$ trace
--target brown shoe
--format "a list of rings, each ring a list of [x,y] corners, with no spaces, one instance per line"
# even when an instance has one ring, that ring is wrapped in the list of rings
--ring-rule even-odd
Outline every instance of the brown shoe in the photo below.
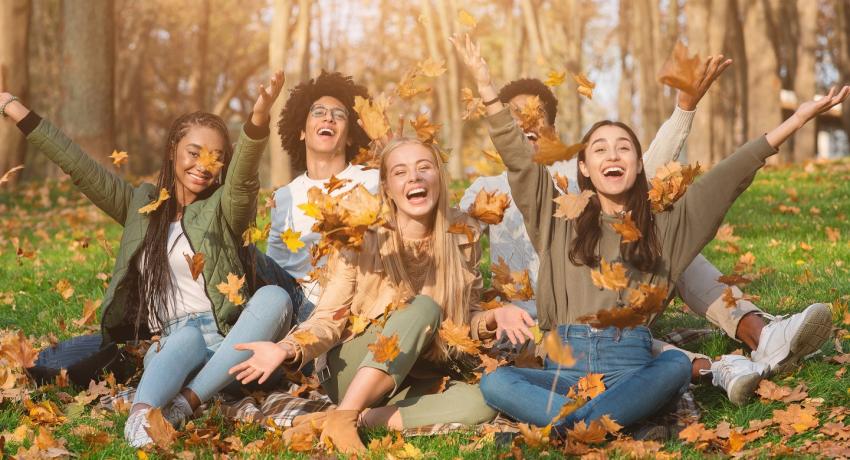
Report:
[[[298,416],[293,419],[292,427],[298,427],[305,424],[310,424],[321,429],[324,427],[324,423],[326,418],[329,411],[323,411],[321,412],[316,412],[310,413],[303,415]]]
[[[320,439],[325,444],[343,453],[351,454],[356,453],[362,453],[366,451],[366,447],[360,439],[357,427],[358,416],[360,411],[356,410],[334,410],[328,412]]]

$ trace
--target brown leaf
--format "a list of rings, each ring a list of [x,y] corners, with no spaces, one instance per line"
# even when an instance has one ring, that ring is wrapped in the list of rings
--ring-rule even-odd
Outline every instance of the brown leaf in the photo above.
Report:
[[[380,157],[376,151],[372,149],[361,147],[359,150],[357,155],[352,159],[351,163],[357,165],[363,166],[363,170],[372,169],[378,169],[380,166]]]
[[[438,61],[430,57],[418,63],[418,67],[420,71],[424,76],[429,77],[437,77],[441,75],[447,71],[444,61]]]
[[[344,187],[352,180],[347,178],[341,179],[337,178],[335,175],[331,175],[331,176],[323,186],[325,190],[329,194]]]
[[[573,74],[573,77],[578,86],[577,88],[577,92],[582,95],[588,98],[588,99],[592,99],[592,92],[595,87],[595,83],[591,82],[584,72],[577,74]]]
[[[572,387],[570,389],[567,395],[569,398],[574,399],[591,400],[605,391],[606,387],[603,380],[604,376],[603,374],[595,373],[590,373],[578,379],[580,380]]]
[[[562,342],[557,332],[549,332],[544,336],[543,345],[547,357],[561,366],[569,368],[575,365],[576,360],[572,352],[570,345]]]
[[[191,257],[186,253],[183,254],[186,261],[189,266],[191,274],[193,280],[197,280],[203,270],[205,262],[205,257],[203,253],[199,252],[192,255]]]
[[[621,222],[611,224],[614,229],[622,238],[621,243],[628,243],[637,241],[642,237],[642,233],[637,227],[632,219],[631,213],[633,212],[629,211],[622,217]]]
[[[474,97],[472,90],[468,88],[463,88],[461,91],[462,102],[464,105],[464,113],[462,117],[463,120],[476,120],[486,115],[486,109],[481,98]]]
[[[410,121],[411,126],[414,128],[418,139],[422,142],[427,144],[434,143],[437,134],[441,126],[438,124],[432,124],[426,114],[418,114],[416,118]]]
[[[378,334],[376,342],[368,345],[368,349],[373,353],[373,359],[377,362],[384,363],[388,363],[394,360],[400,352],[398,345],[399,336],[395,333],[391,336],[385,336]]]
[[[786,410],[775,409],[773,412],[773,418],[780,426],[780,431],[786,435],[792,435],[802,433],[819,426],[819,421],[817,415],[817,409],[813,407],[803,406],[796,404],[790,404]]]
[[[563,84],[566,78],[566,72],[559,72],[555,70],[550,70],[547,75],[547,79],[543,82],[546,86],[555,87]]]
[[[569,186],[569,182],[567,178],[559,173],[555,173],[553,177],[556,186],[562,194],[568,193]]]
[[[825,229],[826,234],[829,241],[833,243],[837,243],[840,239],[840,230],[830,227],[827,226]]]
[[[464,353],[476,355],[481,344],[470,337],[470,325],[456,325],[448,319],[443,321],[439,333],[440,337],[449,345]]]
[[[467,211],[469,215],[485,223],[493,225],[501,223],[506,209],[510,206],[511,202],[509,195],[498,191],[489,192],[482,188],[476,196],[475,200]]]
[[[600,262],[600,269],[591,271],[592,282],[595,286],[602,289],[616,290],[627,288],[629,279],[626,273],[625,267],[619,262],[610,264],[603,259]]]
[[[56,292],[60,294],[63,299],[67,300],[74,294],[74,289],[68,280],[62,279],[56,283],[55,288]]]
[[[252,244],[267,240],[270,232],[271,226],[270,221],[261,229],[256,226],[257,225],[252,224],[243,232],[242,237],[243,243],[243,247],[246,247]]]
[[[419,81],[418,77],[422,74],[418,66],[406,71],[396,89],[396,94],[403,99],[409,100],[421,94],[427,94],[431,92],[431,87]]]
[[[518,423],[517,428],[519,429],[520,437],[529,447],[535,448],[546,447],[549,443],[549,436],[551,428],[551,425],[547,425],[543,427],[537,427],[522,423]]]
[[[559,161],[566,161],[576,156],[587,145],[581,143],[568,146],[561,141],[553,127],[547,126],[539,129],[539,136],[537,142],[537,150],[531,158],[536,163],[546,165],[550,165]]]
[[[296,331],[291,334],[293,340],[303,346],[308,346],[314,344],[318,342],[318,337],[314,333],[309,330],[302,329],[297,331]]]
[[[604,442],[607,435],[607,431],[598,420],[594,420],[588,425],[583,420],[575,423],[572,429],[567,430],[567,437],[570,439],[589,444],[596,444]]]
[[[383,95],[379,96],[371,100],[359,96],[355,96],[354,110],[358,113],[363,129],[372,140],[376,140],[381,139],[386,136],[390,129],[385,112],[389,103]]]
[[[578,195],[567,193],[561,195],[552,200],[558,205],[558,207],[553,215],[555,217],[569,219],[575,219],[582,213],[589,202],[590,198],[596,193],[589,190],[584,190]]]
[[[447,231],[454,234],[462,234],[466,236],[469,242],[475,241],[475,233],[473,227],[463,221],[459,221],[452,224]]]
[[[165,450],[169,450],[176,439],[177,433],[172,425],[163,416],[160,408],[152,408],[147,415],[147,419],[149,426],[144,429],[154,442],[156,446]]]
[[[688,443],[703,442],[711,441],[717,438],[716,434],[713,430],[707,429],[703,423],[692,423],[679,433],[679,439],[680,439]]]
[[[83,325],[91,324],[96,317],[96,313],[102,302],[102,299],[98,299],[96,300],[86,300],[84,304],[82,316],[80,319],[74,321],[74,324],[80,327],[85,326]]]
[[[662,212],[670,208],[686,191],[688,187],[700,173],[700,167],[699,163],[693,166],[688,165],[683,167],[682,165],[676,162],[671,162],[659,168],[655,175],[650,182],[650,189],[648,193],[651,206],[653,212],[658,213]]]
[[[609,434],[617,434],[622,430],[623,426],[619,424],[608,415],[607,414],[600,417],[599,421]]]
[[[164,187],[160,191],[158,198],[148,204],[138,209],[138,214],[148,214],[158,209],[162,203],[171,198],[168,192]]]
[[[38,357],[38,353],[20,329],[17,333],[10,333],[4,334],[0,340],[0,356],[16,366],[26,369],[34,366]]]
[[[701,59],[697,53],[692,57],[688,57],[689,53],[688,49],[681,41],[677,41],[671,55],[663,65],[658,77],[659,82],[666,85],[683,91],[692,95],[696,93],[696,87],[699,77],[698,73],[701,65]]]

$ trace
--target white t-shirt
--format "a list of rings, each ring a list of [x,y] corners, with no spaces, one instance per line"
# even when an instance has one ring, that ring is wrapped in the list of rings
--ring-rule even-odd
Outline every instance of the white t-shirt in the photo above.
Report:
[[[267,254],[296,279],[304,279],[312,269],[310,253],[312,246],[318,242],[321,235],[311,230],[316,220],[306,215],[298,206],[307,202],[307,191],[314,186],[322,188],[328,181],[310,179],[306,172],[275,192],[275,206],[271,211],[271,228],[268,239]],[[348,179],[352,180],[331,194],[335,196],[350,190],[358,184],[362,184],[371,193],[377,193],[379,188],[379,172],[375,169],[364,170],[362,166],[350,164],[345,169],[335,176],[339,179]],[[282,241],[281,234],[288,229],[301,233],[300,239],[305,245],[293,254]],[[316,280],[301,283],[307,299],[316,304],[322,290]]]
[[[168,311],[172,315],[169,319],[176,319],[192,313],[204,313],[212,310],[212,304],[205,291],[205,281],[202,273],[198,276],[197,280],[193,279],[189,265],[184,254],[187,254],[190,258],[195,255],[183,230],[180,221],[170,223],[169,227],[167,248],[168,260],[171,272],[172,295],[168,296]],[[154,315],[151,311],[148,321],[151,331],[155,332],[159,329]],[[144,254],[139,260],[139,270],[143,270]]]

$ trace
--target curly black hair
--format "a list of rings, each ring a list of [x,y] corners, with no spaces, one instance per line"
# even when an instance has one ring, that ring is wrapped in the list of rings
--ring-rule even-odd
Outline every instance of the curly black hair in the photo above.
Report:
[[[558,101],[549,87],[544,84],[541,80],[533,78],[524,78],[509,82],[500,89],[498,96],[503,103],[509,103],[511,99],[519,95],[533,95],[539,97],[546,113],[547,124],[554,125],[557,114]]]
[[[358,116],[354,109],[354,100],[356,95],[369,99],[368,91],[365,86],[355,84],[350,76],[346,76],[338,72],[329,72],[322,70],[319,76],[306,82],[301,83],[291,90],[288,100],[282,110],[278,126],[282,146],[289,154],[293,172],[300,172],[306,170],[306,142],[299,137],[305,127],[309,111],[315,101],[324,96],[330,96],[340,100],[348,110],[349,116],[349,137],[351,144],[346,147],[346,161],[350,162],[358,152],[360,148],[368,145],[370,141],[369,137],[357,122]]]

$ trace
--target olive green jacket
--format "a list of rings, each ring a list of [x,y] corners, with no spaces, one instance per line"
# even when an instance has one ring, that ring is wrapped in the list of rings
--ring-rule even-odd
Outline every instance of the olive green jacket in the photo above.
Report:
[[[223,184],[207,198],[197,200],[186,207],[181,223],[193,251],[205,254],[204,276],[206,292],[220,333],[224,335],[238,318],[242,307],[234,304],[215,287],[231,273],[242,276],[245,271],[238,255],[242,234],[254,218],[259,188],[258,168],[268,139],[268,128],[247,124],[241,131]],[[93,203],[124,227],[112,277],[103,300],[101,324],[104,343],[111,341],[122,342],[135,338],[134,319],[126,312],[130,291],[135,281],[128,276],[131,261],[141,248],[149,222],[149,215],[137,212],[140,208],[155,200],[159,193],[155,185],[146,182],[136,186],[117,176],[89,156],[51,123],[42,119],[27,136],[29,142],[43,152],[66,173],[70,175],[73,182]],[[250,298],[246,282],[241,293],[244,299]]]

